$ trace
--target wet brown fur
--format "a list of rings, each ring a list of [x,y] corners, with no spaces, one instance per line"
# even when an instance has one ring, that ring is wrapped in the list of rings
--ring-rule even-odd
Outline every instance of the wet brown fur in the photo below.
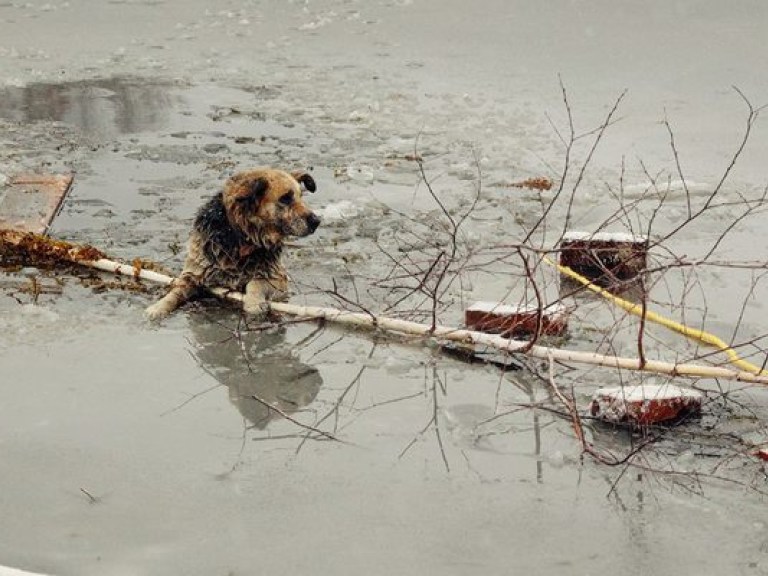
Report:
[[[255,169],[238,173],[228,180],[223,190],[203,205],[197,214],[187,247],[187,256],[182,273],[173,283],[169,292],[156,303],[147,308],[146,313],[150,319],[158,319],[166,316],[189,299],[199,296],[208,288],[223,287],[244,293],[243,307],[246,312],[257,313],[262,311],[267,300],[285,300],[288,294],[288,279],[281,260],[284,239],[289,236],[306,236],[313,233],[321,221],[304,202],[302,196],[302,187],[310,191],[315,191],[315,181],[305,172],[290,173],[272,169]]]

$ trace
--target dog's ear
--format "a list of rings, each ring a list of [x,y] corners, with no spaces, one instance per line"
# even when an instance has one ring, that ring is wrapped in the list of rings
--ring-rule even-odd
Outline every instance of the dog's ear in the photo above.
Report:
[[[317,188],[314,180],[308,172],[304,171],[296,171],[291,173],[291,174],[307,191],[311,192],[315,192]]]
[[[261,177],[245,183],[246,192],[238,197],[237,201],[250,209],[255,209],[264,197],[267,191],[269,186],[268,182],[265,178]]]

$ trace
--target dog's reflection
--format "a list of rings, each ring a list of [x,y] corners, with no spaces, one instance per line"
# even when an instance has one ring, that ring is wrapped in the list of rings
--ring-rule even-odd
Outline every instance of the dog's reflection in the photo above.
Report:
[[[279,413],[266,405],[274,406],[284,413],[292,413],[311,403],[316,397],[323,382],[319,371],[298,358],[296,345],[286,341],[286,327],[270,327],[266,329],[250,329],[238,311],[208,310],[188,315],[193,339],[193,352],[202,367],[228,389],[229,398],[246,420],[259,429],[265,429],[272,418],[280,417]]]

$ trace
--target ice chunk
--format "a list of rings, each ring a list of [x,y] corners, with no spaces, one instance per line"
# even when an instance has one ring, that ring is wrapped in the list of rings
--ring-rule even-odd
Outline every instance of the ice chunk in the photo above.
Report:
[[[363,210],[348,200],[343,200],[337,203],[331,204],[323,208],[315,210],[316,214],[321,217],[324,225],[331,225],[343,222],[359,215]]]
[[[550,465],[554,468],[561,468],[565,465],[566,461],[565,456],[562,451],[557,450],[549,454],[547,459]]]
[[[59,318],[59,314],[45,307],[34,304],[25,304],[20,307],[21,313],[26,319],[25,321],[28,325],[30,323],[39,324],[44,324],[56,322]]]
[[[418,367],[418,363],[412,360],[403,358],[399,358],[395,356],[390,356],[385,360],[383,365],[388,374],[404,375],[408,373],[414,368]]]
[[[350,166],[346,168],[346,175],[351,179],[355,181],[370,183],[374,181],[374,172],[372,168],[366,165],[361,165],[359,166]]]
[[[22,570],[0,565],[0,576],[46,576],[41,573],[34,573]]]

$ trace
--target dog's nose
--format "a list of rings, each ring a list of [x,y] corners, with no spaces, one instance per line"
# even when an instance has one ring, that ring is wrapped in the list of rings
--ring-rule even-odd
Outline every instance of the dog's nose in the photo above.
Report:
[[[310,213],[307,217],[306,221],[311,233],[315,231],[321,222],[321,218],[314,213]]]

